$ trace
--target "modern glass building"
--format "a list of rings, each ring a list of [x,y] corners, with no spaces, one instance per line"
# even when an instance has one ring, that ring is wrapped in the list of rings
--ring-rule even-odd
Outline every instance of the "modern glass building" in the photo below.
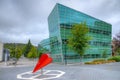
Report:
[[[79,62],[79,55],[76,54],[73,50],[68,47],[66,42],[71,35],[70,31],[73,24],[84,22],[86,22],[87,25],[89,29],[89,33],[88,35],[92,37],[92,39],[89,43],[89,47],[88,50],[85,51],[85,55],[84,56],[83,61],[88,61],[97,58],[101,58],[104,51],[106,51],[107,55],[107,56],[111,56],[111,29],[112,25],[101,20],[100,20],[88,15],[81,12],[65,6],[58,3],[57,3],[54,8],[50,14],[48,18],[49,30],[49,34],[50,44],[51,54],[53,58],[54,62],[68,62],[70,63],[75,62]]]
[[[49,53],[50,51],[50,42],[49,38],[47,39],[45,39],[41,41],[38,45],[38,51],[42,51],[41,50],[46,53]],[[43,51],[43,49],[44,49],[44,50]]]

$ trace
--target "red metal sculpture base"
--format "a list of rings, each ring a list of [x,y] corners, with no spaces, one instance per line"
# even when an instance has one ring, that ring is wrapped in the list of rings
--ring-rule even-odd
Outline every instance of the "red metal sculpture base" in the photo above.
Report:
[[[42,54],[37,63],[35,67],[34,68],[33,72],[31,73],[34,73],[39,70],[41,69],[52,62],[52,58],[47,54]]]

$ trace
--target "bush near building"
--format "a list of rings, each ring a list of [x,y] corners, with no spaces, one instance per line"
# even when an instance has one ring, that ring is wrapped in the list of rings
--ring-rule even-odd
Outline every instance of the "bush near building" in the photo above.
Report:
[[[116,62],[120,62],[120,56],[114,56],[112,57],[111,57],[107,60],[115,60]]]
[[[100,59],[96,59],[90,62],[85,62],[85,64],[103,64],[107,63],[116,62],[115,60],[110,60]]]

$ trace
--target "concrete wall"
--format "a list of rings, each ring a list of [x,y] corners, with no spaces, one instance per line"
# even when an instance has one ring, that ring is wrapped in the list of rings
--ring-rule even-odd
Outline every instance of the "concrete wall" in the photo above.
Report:
[[[0,42],[0,61],[4,60],[3,59],[3,43]]]

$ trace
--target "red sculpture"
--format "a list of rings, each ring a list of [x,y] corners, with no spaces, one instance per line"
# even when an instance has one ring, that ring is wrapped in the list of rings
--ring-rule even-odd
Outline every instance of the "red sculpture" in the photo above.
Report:
[[[33,72],[31,73],[33,73],[41,69],[45,66],[51,63],[52,62],[52,58],[47,54],[42,54],[37,63],[35,67],[34,68]]]

